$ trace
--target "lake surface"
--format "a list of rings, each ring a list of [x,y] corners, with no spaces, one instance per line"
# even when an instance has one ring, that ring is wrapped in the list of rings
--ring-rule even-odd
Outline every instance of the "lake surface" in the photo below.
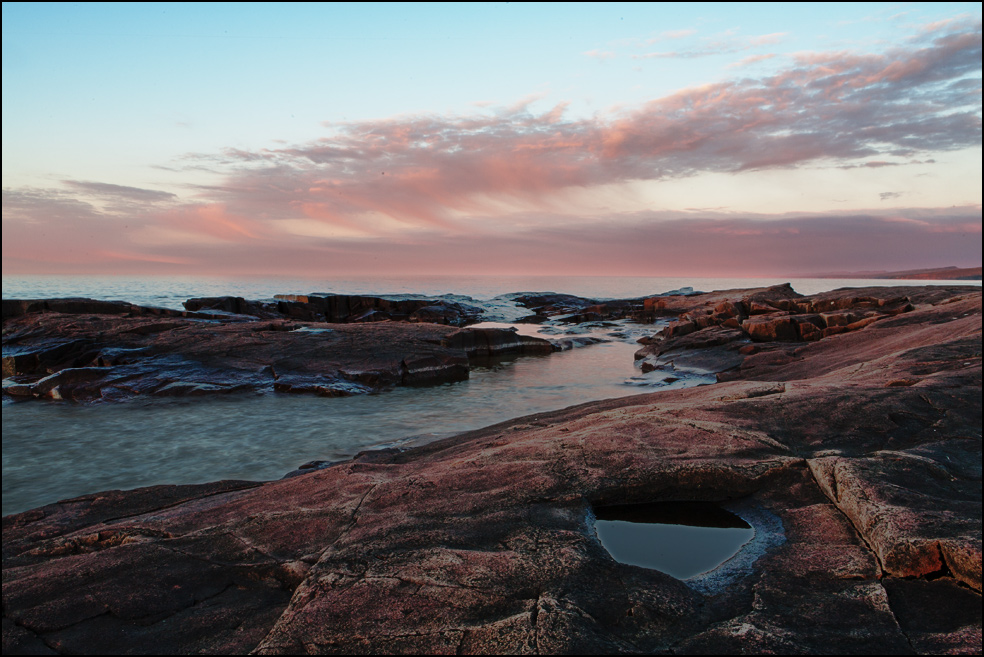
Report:
[[[643,376],[634,364],[635,339],[661,327],[623,325],[594,329],[591,334],[610,341],[546,356],[517,358],[474,369],[468,381],[427,388],[397,388],[381,394],[339,398],[272,394],[190,399],[143,400],[122,404],[100,403],[87,405],[55,402],[4,402],[2,413],[2,511],[5,515],[85,493],[158,484],[194,483],[232,478],[266,480],[278,478],[309,460],[341,460],[369,448],[430,440],[532,413],[554,410],[589,401],[712,382],[714,377],[686,376],[668,383],[658,371]],[[75,296],[132,301],[139,304],[176,308],[187,298],[231,294],[259,300],[283,293],[333,292],[354,294],[449,295],[472,297],[505,319],[526,315],[506,298],[493,300],[498,295],[521,291],[550,291],[600,298],[630,298],[666,292],[688,286],[701,290],[755,287],[786,281],[756,279],[530,278],[445,278],[336,280],[100,277],[4,277],[3,298],[45,298]],[[795,290],[807,294],[845,286],[900,284],[896,281],[842,281],[827,279],[791,280]],[[534,334],[541,327],[520,325],[521,331]]]
[[[157,277],[127,276],[6,276],[2,277],[2,298],[50,298],[79,296],[107,300],[123,300],[141,305],[180,308],[183,301],[195,297],[232,295],[252,299],[267,299],[276,294],[305,294],[319,292],[377,295],[461,295],[481,299],[490,299],[499,295],[523,291],[564,293],[593,298],[634,298],[664,293],[687,287],[700,291],[761,287],[789,282],[797,292],[807,295],[843,287],[888,286],[911,284],[932,284],[981,286],[981,281],[908,281],[856,279],[724,278],[618,277],[561,277],[419,276],[411,278],[378,277],[309,279],[265,277],[203,277],[181,276]]]

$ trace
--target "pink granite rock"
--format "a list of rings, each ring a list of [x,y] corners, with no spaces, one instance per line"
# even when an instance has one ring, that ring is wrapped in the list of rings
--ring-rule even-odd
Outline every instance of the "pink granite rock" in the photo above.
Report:
[[[418,653],[893,653],[981,652],[981,294],[935,290],[918,299],[918,288],[906,289],[915,309],[842,335],[808,343],[757,344],[731,382],[597,402],[509,421],[404,452],[368,452],[356,459],[262,485],[239,482],[100,493],[54,504],[3,519],[3,644],[5,652]],[[617,563],[603,548],[592,526],[593,506],[677,500],[729,503],[751,523],[762,540],[760,549],[705,580],[680,581],[658,571]]]

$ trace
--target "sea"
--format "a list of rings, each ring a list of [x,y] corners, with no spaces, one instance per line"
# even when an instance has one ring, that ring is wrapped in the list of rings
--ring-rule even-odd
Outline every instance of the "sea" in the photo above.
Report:
[[[981,281],[908,281],[856,279],[739,279],[735,278],[462,276],[368,277],[309,279],[266,277],[6,276],[1,279],[3,299],[85,297],[177,309],[188,298],[229,295],[268,300],[279,294],[337,293],[400,297],[425,296],[464,301],[487,309],[492,326],[515,327],[527,334],[550,338],[590,335],[600,342],[544,356],[516,357],[473,369],[467,381],[424,388],[396,388],[382,393],[341,398],[253,393],[209,399],[140,399],[125,403],[84,403],[4,400],[2,407],[2,514],[8,515],[64,499],[105,490],[165,484],[187,484],[228,479],[275,480],[309,461],[338,461],[370,449],[413,446],[521,416],[555,410],[590,401],[713,383],[714,377],[701,372],[643,373],[633,364],[638,338],[658,331],[661,324],[571,327],[512,324],[526,313],[511,300],[519,292],[556,292],[598,299],[636,298],[676,291],[704,291],[759,287],[787,283],[804,295],[845,287],[957,284],[980,287]]]

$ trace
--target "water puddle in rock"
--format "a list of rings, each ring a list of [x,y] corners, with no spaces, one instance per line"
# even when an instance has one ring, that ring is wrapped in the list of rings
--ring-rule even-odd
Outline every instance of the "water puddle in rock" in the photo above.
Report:
[[[665,502],[649,504],[615,505],[595,508],[596,532],[602,544],[616,561],[661,571],[679,579],[687,579],[714,569],[732,557],[755,536],[755,532],[749,524],[736,515],[712,503],[696,502]]]

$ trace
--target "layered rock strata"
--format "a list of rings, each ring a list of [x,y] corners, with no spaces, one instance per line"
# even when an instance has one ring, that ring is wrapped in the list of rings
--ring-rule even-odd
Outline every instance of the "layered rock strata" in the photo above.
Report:
[[[384,321],[388,320],[433,323],[456,326],[464,326],[481,321],[482,309],[471,305],[439,299],[394,299],[370,296],[326,294],[306,295],[277,295],[275,303],[246,300],[240,297],[219,297],[190,299],[183,304],[188,311],[217,310],[266,318],[277,317],[286,317],[298,320],[337,323],[355,323]]]
[[[691,369],[718,372],[718,381],[755,377],[754,368],[794,362],[805,343],[860,330],[870,325],[914,310],[916,304],[935,303],[962,293],[959,287],[927,287],[923,288],[881,287],[836,290],[808,297],[798,294],[788,284],[762,289],[721,291],[684,297],[653,297],[645,300],[643,317],[669,316],[676,317],[655,336],[640,340],[644,345],[635,356],[644,372],[659,369]]]
[[[273,483],[238,482],[106,492],[68,500],[3,519],[3,652],[426,653],[979,653],[981,649],[981,294],[955,290],[923,294],[913,287],[910,312],[880,319],[858,330],[796,345],[791,360],[764,361],[716,385],[597,402],[511,421],[404,452],[388,449]],[[759,532],[758,518],[774,518],[782,536],[762,555],[709,589],[611,559],[590,524],[593,506],[671,500],[736,502]]]
[[[520,336],[510,330],[459,328],[439,324],[379,321],[369,324],[337,324],[279,319],[263,319],[240,313],[249,307],[205,307],[191,302],[192,312],[145,308],[124,303],[81,300],[4,301],[3,354],[4,395],[22,399],[38,398],[82,401],[103,400],[121,401],[144,395],[167,396],[208,395],[233,392],[270,391],[340,396],[375,391],[398,385],[426,385],[465,380],[469,375],[469,356],[551,353],[555,347],[545,340]]]

